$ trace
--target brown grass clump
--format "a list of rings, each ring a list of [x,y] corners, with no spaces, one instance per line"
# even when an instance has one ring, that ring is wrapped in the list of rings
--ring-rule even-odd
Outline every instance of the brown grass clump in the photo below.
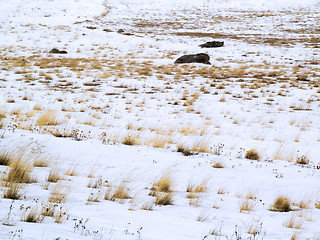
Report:
[[[164,193],[162,192],[157,192],[156,194],[155,205],[173,205],[173,193],[169,192]]]
[[[292,214],[291,218],[286,222],[284,224],[285,227],[297,229],[301,229],[303,224],[303,223],[301,219],[297,219],[297,215],[293,214]]]
[[[51,170],[48,176],[47,181],[50,182],[56,183],[57,182],[60,180],[63,180],[64,178],[65,177],[61,176],[60,171],[57,169],[55,168]]]
[[[40,214],[43,216],[53,217],[55,213],[56,209],[58,206],[57,204],[53,203],[45,203],[43,204],[42,205],[42,206]]]
[[[207,188],[208,180],[210,179],[204,179],[202,182],[197,185],[194,184],[190,182],[189,183],[187,186],[187,187],[186,191],[190,193],[204,193],[208,192],[208,186]]]
[[[36,123],[39,127],[40,126],[57,125],[61,123],[61,121],[59,119],[58,114],[56,110],[48,110],[39,117]]]
[[[245,156],[246,159],[255,160],[260,160],[261,157],[260,156],[256,150],[254,149],[250,149],[252,150],[248,150]]]
[[[93,192],[91,192],[87,200],[89,202],[100,202],[101,200],[102,193],[103,192],[99,191],[95,193]]]
[[[215,162],[212,166],[214,168],[224,168],[224,167],[223,163],[219,162]]]
[[[23,197],[23,193],[21,193],[23,186],[21,183],[12,183],[10,182],[7,187],[4,191],[4,193],[3,197],[9,199],[17,200],[22,198]]]
[[[48,202],[55,203],[65,203],[67,199],[69,192],[66,188],[66,187],[61,184],[57,184],[54,188],[50,193],[48,200]]]
[[[169,193],[173,191],[172,189],[173,187],[173,181],[171,175],[167,173],[158,180],[159,181],[154,182],[152,187],[151,190],[158,192],[162,192]]]
[[[317,201],[315,204],[315,208],[320,209],[320,201]]]
[[[253,210],[255,205],[256,204],[252,203],[247,199],[245,199],[245,202],[244,200],[240,207],[240,212],[247,211],[245,212],[249,212]]]
[[[21,220],[25,222],[36,223],[42,222],[43,221],[43,217],[38,211],[36,207],[32,207],[28,206],[29,207],[26,207],[23,214],[22,215]]]
[[[286,197],[282,196],[279,196],[274,202],[270,209],[271,211],[282,212],[286,212],[291,211],[291,204],[290,200]]]
[[[102,185],[102,179],[101,177],[95,180],[91,179],[90,178],[89,184],[86,186],[89,188],[100,188]]]
[[[196,152],[206,153],[210,153],[210,149],[209,144],[210,139],[203,139],[199,140],[193,143],[192,148],[191,146],[191,151]]]
[[[121,183],[116,189],[112,197],[112,199],[128,199],[130,198],[129,193],[129,191],[125,183]]]
[[[153,203],[147,202],[146,202],[142,205],[141,209],[144,210],[149,211],[153,211]]]
[[[2,165],[9,166],[12,161],[13,160],[11,155],[10,155],[8,151],[5,150],[1,150],[0,153],[0,165]]]
[[[49,159],[46,157],[40,157],[40,156],[34,160],[33,165],[35,167],[48,167],[49,165]]]
[[[67,216],[67,212],[61,207],[60,207],[55,217],[55,223],[61,224],[62,223],[66,220]]]
[[[183,154],[185,156],[190,156],[195,154],[192,152],[190,147],[185,144],[179,143],[177,146],[177,152],[179,152]]]
[[[28,161],[24,160],[21,158],[17,158],[17,159],[13,161],[10,165],[10,169],[6,180],[7,182],[16,183],[34,183],[38,181],[36,179],[31,177],[30,173],[32,168],[32,166]]]
[[[76,166],[72,166],[74,167],[70,167],[66,172],[65,175],[72,176],[77,176],[78,174],[78,172]]]

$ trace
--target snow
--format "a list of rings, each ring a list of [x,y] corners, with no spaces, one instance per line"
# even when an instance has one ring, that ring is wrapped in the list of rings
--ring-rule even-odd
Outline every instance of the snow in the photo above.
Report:
[[[320,210],[314,206],[320,201],[319,177],[320,131],[319,50],[319,0],[295,1],[191,0],[116,0],[112,1],[92,0],[71,0],[29,1],[13,0],[0,3],[0,155],[5,151],[23,156],[30,162],[42,157],[49,158],[49,167],[33,167],[31,175],[38,179],[36,183],[25,184],[22,190],[23,198],[14,201],[3,197],[7,186],[5,182],[10,166],[0,166],[1,180],[0,239],[113,239],[176,240],[237,239],[236,232],[243,239],[290,239],[296,233],[300,239],[319,239]],[[67,193],[67,202],[55,204],[55,216],[61,211],[65,213],[62,223],[55,223],[55,217],[46,216],[38,224],[22,221],[26,207],[41,210],[56,187]],[[153,184],[167,174],[173,181],[173,205],[154,205],[155,197],[151,196]],[[208,52],[212,65],[173,65],[174,61],[181,54]],[[277,196],[285,196],[291,199],[293,212],[269,211]],[[128,189],[131,199],[104,200],[107,190],[114,191],[121,183]],[[208,189],[193,199],[187,198],[186,188],[189,183],[196,184],[205,183]],[[52,108],[57,114],[57,123],[41,127],[38,118]],[[177,151],[178,146],[191,147],[200,142],[206,148],[187,157]],[[199,44],[213,40],[225,41],[225,47],[213,49],[200,49]],[[52,169],[58,170],[65,177],[57,183],[47,183],[47,177]],[[246,159],[244,155],[250,149],[255,149],[262,156],[259,161]],[[286,226],[292,216],[302,223],[302,227],[290,228]],[[47,53],[53,48],[67,50],[67,55],[56,55]],[[251,211],[240,211],[241,205],[246,201],[253,206]],[[295,162],[300,156],[306,156],[310,163],[304,165]],[[87,197],[100,195],[99,202],[90,202]],[[76,176],[65,175],[67,171],[76,168]],[[87,187],[97,181],[102,181],[98,188]],[[132,146],[123,144],[126,140],[135,140]],[[223,164],[224,168],[213,168],[216,162]],[[249,229],[258,231],[257,236],[249,233]],[[143,210],[144,206],[150,206],[152,211]],[[254,195],[253,200],[246,197],[249,193]],[[302,200],[309,206],[302,209]]]

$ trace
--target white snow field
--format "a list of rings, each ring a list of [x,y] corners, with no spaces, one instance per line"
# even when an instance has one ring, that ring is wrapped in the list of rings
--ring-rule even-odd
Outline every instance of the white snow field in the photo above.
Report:
[[[80,239],[109,240],[203,240],[320,239],[320,26],[320,0],[295,1],[255,0],[112,0],[46,0],[0,0],[0,239],[7,240],[76,240]],[[183,54],[208,53],[211,64],[173,64]],[[224,47],[200,49],[199,45],[209,41],[224,41]],[[49,53],[54,48],[66,53]]]

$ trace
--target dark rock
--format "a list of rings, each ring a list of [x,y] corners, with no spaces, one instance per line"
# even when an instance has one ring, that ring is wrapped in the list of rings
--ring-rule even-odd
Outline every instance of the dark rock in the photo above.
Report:
[[[120,29],[116,32],[119,33],[123,33],[126,32],[122,29]]]
[[[61,50],[63,51],[58,50],[60,49],[54,48],[48,53],[57,54],[67,54],[67,51]]]
[[[207,42],[198,46],[202,47],[200,48],[212,48],[223,47],[224,45],[224,41],[209,41],[211,42]]]
[[[210,56],[208,54],[204,53],[197,53],[199,54],[184,55],[178,58],[178,59],[174,62],[179,64],[182,63],[195,63],[212,64],[208,61],[210,60]]]

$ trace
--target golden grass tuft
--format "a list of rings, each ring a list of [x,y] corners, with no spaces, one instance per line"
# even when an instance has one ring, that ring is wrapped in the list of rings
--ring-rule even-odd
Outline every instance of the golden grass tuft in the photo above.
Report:
[[[141,208],[143,210],[149,211],[153,211],[153,203],[147,202],[143,203],[143,204]]]
[[[65,175],[72,176],[77,176],[78,175],[78,171],[76,166],[73,166],[69,168],[65,173]]]
[[[250,149],[252,150],[248,150],[245,155],[246,160],[247,159],[254,160],[260,160],[260,158],[261,158],[259,154],[255,149]]]
[[[7,150],[0,150],[0,165],[2,165],[9,166],[13,159],[13,158],[9,153]]]
[[[151,190],[153,191],[169,193],[173,191],[173,181],[171,175],[168,173],[163,176],[157,181],[153,183]]]
[[[25,222],[36,223],[42,222],[43,220],[43,216],[39,213],[37,208],[35,207],[29,207],[29,206],[25,208],[23,213],[21,217],[21,220]]]
[[[221,162],[216,162],[211,166],[214,168],[224,168],[224,164]]]
[[[38,156],[33,162],[33,166],[36,167],[48,167],[49,165],[49,159],[48,157],[44,157]]]
[[[206,153],[210,153],[210,147],[209,145],[210,139],[201,139],[199,140],[194,142],[191,147],[191,151],[196,152]]]
[[[48,182],[52,182],[55,183],[59,181],[59,180],[63,180],[64,178],[61,174],[59,169],[55,168],[54,169],[50,169],[52,170],[50,171],[48,176],[47,179]]]
[[[91,178],[87,186],[89,188],[100,188],[102,185],[102,178],[101,177],[97,179],[96,180],[92,179]]]
[[[174,196],[172,192],[157,192],[156,194],[155,205],[173,205],[173,196]]]
[[[23,193],[21,193],[23,186],[21,183],[14,183],[10,182],[7,186],[8,187],[4,190],[4,194],[3,197],[9,199],[18,200],[22,198],[23,197]]]
[[[116,189],[114,192],[113,196],[112,194],[112,199],[129,199],[131,198],[129,194],[129,189],[128,189],[126,184],[125,183],[121,183]]]
[[[101,200],[102,192],[100,191],[96,192],[91,192],[87,200],[89,202],[100,202]]]
[[[43,216],[53,217],[55,213],[56,209],[59,206],[55,203],[50,203],[50,202],[48,203],[43,203],[42,206],[40,214]]]
[[[253,211],[254,209],[255,204],[249,201],[249,199],[245,199],[242,203],[240,207],[240,212],[245,212],[243,211],[248,212]]]
[[[67,212],[61,207],[60,207],[55,217],[55,221],[53,222],[60,224],[64,222],[66,220],[67,216]]]
[[[188,183],[186,191],[190,193],[204,193],[208,192],[208,186],[207,186],[209,179],[204,179],[202,182],[197,185],[193,184],[191,181]]]
[[[179,143],[177,146],[177,152],[179,152],[183,154],[185,156],[190,156],[195,154],[191,151],[191,149],[187,144]]]
[[[61,120],[59,118],[58,114],[56,110],[47,110],[46,112],[41,115],[38,119],[36,123],[38,126],[42,126],[57,125],[61,124]]]
[[[32,169],[32,165],[26,160],[23,160],[22,157],[17,157],[10,165],[10,169],[8,175],[6,179],[7,182],[16,183],[34,183],[38,181],[34,178],[30,176],[32,175],[30,173]]]
[[[320,209],[320,201],[317,201],[315,204],[315,208]]]
[[[284,226],[288,228],[301,229],[303,224],[303,223],[302,219],[299,219],[296,214],[292,214],[291,218],[287,221],[284,224]]]
[[[48,202],[55,203],[65,203],[69,194],[69,190],[63,185],[58,183],[53,189],[50,193],[49,195]]]
[[[291,211],[291,204],[290,200],[286,197],[282,196],[279,196],[274,202],[270,209],[271,211],[280,212],[286,212]]]

